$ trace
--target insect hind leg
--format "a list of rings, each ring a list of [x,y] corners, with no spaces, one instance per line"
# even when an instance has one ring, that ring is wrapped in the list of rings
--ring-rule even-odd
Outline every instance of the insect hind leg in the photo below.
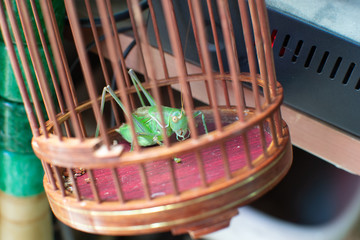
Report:
[[[106,88],[108,87],[104,87],[102,93],[101,101],[100,110],[102,116],[104,108],[105,102],[105,96],[107,91]],[[99,123],[97,123],[97,125],[95,133],[95,137],[98,137],[99,133]]]
[[[123,104],[119,98],[118,98],[116,94],[110,86],[111,85],[107,85],[107,86],[103,88],[101,99],[101,103],[100,108],[101,115],[103,114],[104,108],[105,103],[106,93],[109,93],[115,101],[121,108],[126,115],[128,115]],[[95,137],[98,137],[99,133],[99,124],[98,122],[95,133]]]
[[[150,94],[142,85],[135,73],[131,68],[128,72],[130,76],[134,86],[136,90],[142,105],[142,106],[146,106],[145,105],[141,96],[140,92],[138,88],[140,88],[143,93],[150,104],[151,106],[155,106],[156,104],[154,99]]]

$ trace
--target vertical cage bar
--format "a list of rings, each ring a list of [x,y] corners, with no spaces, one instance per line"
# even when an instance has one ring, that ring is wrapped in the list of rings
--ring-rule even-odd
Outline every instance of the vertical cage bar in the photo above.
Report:
[[[93,171],[92,169],[88,169],[87,172],[89,176],[91,189],[94,196],[94,200],[98,203],[102,202],[101,201],[96,185],[95,179],[94,176]]]
[[[224,75],[224,67],[222,58],[221,53],[219,39],[217,31],[216,26],[215,18],[212,4],[212,0],[207,0],[207,3],[210,21],[212,31],[213,35],[216,52],[217,59],[220,73],[222,75]],[[226,82],[226,80],[222,80],[222,85],[224,93],[226,107],[230,107],[230,102],[228,88]]]
[[[192,0],[188,0],[188,4],[191,23],[193,27],[193,30],[196,47],[198,53],[200,65],[202,73],[206,73],[206,68],[205,64],[207,64],[203,61],[210,60],[210,55],[208,54],[209,59],[206,59],[206,56],[202,53],[202,49],[203,47],[208,45],[208,44],[205,39],[205,45],[202,45],[204,41],[201,42],[199,34],[201,34],[200,32],[205,30],[204,24],[202,24],[204,28],[199,31],[200,30],[196,28],[196,20],[204,21],[203,20],[202,13],[200,16],[198,12],[194,13],[193,5],[192,4]],[[213,99],[212,92],[209,88],[209,84],[208,81],[205,81],[205,87],[208,98],[208,103],[210,107],[213,105]]]
[[[282,119],[281,112],[282,111],[278,110],[274,113],[274,117],[277,130],[279,138],[282,138],[283,137],[283,133],[282,128],[283,130],[283,124]]]
[[[255,52],[253,41],[251,37],[252,36],[250,24],[249,20],[250,18],[247,9],[247,5],[245,1],[246,0],[239,0],[238,2],[243,31],[246,48],[247,55],[249,64],[250,76],[252,85],[252,89],[255,103],[255,107],[258,112],[261,112],[262,110],[260,99],[260,92],[258,87],[257,76],[257,68]]]
[[[168,163],[170,170],[170,178],[173,189],[174,195],[177,196],[179,195],[179,191],[177,183],[177,180],[175,174],[174,164],[176,164],[174,160],[169,158]]]
[[[169,74],[165,58],[165,56],[161,41],[160,36],[159,28],[157,22],[156,15],[154,9],[153,2],[152,0],[148,0],[149,8],[151,19],[153,23],[154,32],[156,40],[158,50],[160,55],[161,61],[163,68],[164,75],[165,79],[167,79],[169,78]]]
[[[89,95],[91,100],[92,108],[94,112],[97,122],[99,123],[101,135],[105,145],[109,148],[111,144],[109,139],[106,133],[106,128],[100,109],[97,99],[97,95],[94,81],[89,60],[87,56],[86,49],[83,38],[80,25],[78,19],[75,6],[73,1],[65,0],[65,6],[67,13],[70,25],[73,35],[76,47],[79,57],[81,66],[82,66],[84,77]]]
[[[57,99],[61,113],[65,114],[65,107],[62,98],[58,83],[57,84],[57,79],[56,75],[51,59],[50,54],[45,38],[42,28],[38,11],[34,0],[30,0],[31,7],[34,15],[34,19],[38,30],[38,32],[42,46],[43,47],[46,61],[50,74],[57,98]],[[70,127],[67,121],[66,120],[64,124],[67,136],[71,136],[70,131]],[[39,115],[39,113],[36,114]]]
[[[206,188],[208,186],[206,178],[206,175],[204,167],[203,161],[200,150],[196,150],[195,153],[197,164],[200,176],[200,180],[201,180],[202,187]]]
[[[266,104],[269,105],[271,102],[269,86],[268,81],[268,77],[266,63],[264,49],[264,44],[261,33],[260,24],[258,17],[257,7],[255,1],[249,1],[249,7],[251,16],[251,20],[253,25],[254,39],[255,37],[255,44],[257,53],[261,79],[264,83],[263,86],[263,90]]]
[[[232,176],[229,163],[228,156],[226,149],[225,143],[223,142],[221,142],[220,145],[221,154],[223,161],[224,170],[226,179],[229,180],[233,177]]]
[[[268,16],[266,8],[265,3],[264,1],[258,1],[259,16],[261,25],[261,31],[264,39],[265,51],[265,56],[267,63],[267,68],[269,77],[270,91],[271,94],[273,98],[274,97],[278,94],[276,85],[277,85],[275,70],[274,60],[271,41],[270,33],[270,29],[268,20]],[[281,118],[277,113],[274,117],[276,131],[279,137],[283,137],[282,130],[282,126],[281,128],[282,123]]]
[[[169,75],[167,66],[164,52],[161,41],[160,36],[159,30],[156,18],[156,15],[153,6],[152,0],[148,0],[150,15],[153,23],[154,31],[158,49],[163,67],[164,77],[166,80],[169,79]],[[168,95],[169,93],[170,106],[173,108],[175,108],[175,101],[173,93],[173,91],[170,85],[167,86]]]
[[[221,119],[219,111],[217,98],[215,88],[215,82],[212,69],[211,62],[211,58],[207,46],[208,46],[206,34],[204,33],[205,27],[203,15],[201,10],[201,6],[199,1],[195,0],[193,2],[194,14],[195,12],[194,21],[194,32],[197,32],[200,50],[200,55],[202,56],[203,60],[205,75],[206,73],[207,90],[209,90],[208,95],[211,99],[212,104],[211,106],[215,121],[216,128],[218,131],[222,131],[222,126]]]
[[[275,126],[277,134],[278,134],[277,136],[278,138],[282,138],[283,136],[282,126],[283,124],[282,120],[281,111],[279,110],[275,112],[273,116]],[[278,140],[279,142],[279,139]]]
[[[277,95],[276,90],[276,78],[274,62],[273,53],[271,45],[270,29],[268,20],[268,16],[265,4],[265,1],[261,0],[261,1],[256,0],[259,14],[259,18],[261,30],[262,37],[264,42],[264,48],[267,67],[269,78],[269,83],[272,97],[274,97]]]
[[[142,163],[140,164],[138,164],[141,179],[144,191],[145,199],[149,201],[151,200],[150,186],[149,185],[146,173],[144,164]]]
[[[253,168],[252,159],[250,151],[249,142],[247,134],[247,132],[244,132],[242,135],[243,140],[244,144],[245,154],[247,166],[251,169]]]
[[[65,79],[65,81],[66,91],[70,91],[71,95],[70,105],[69,110],[70,108],[70,113],[74,115],[72,118],[76,120],[72,120],[73,125],[75,125],[76,132],[81,132],[82,135],[79,133],[76,134],[78,135],[80,140],[84,140],[83,139],[82,137],[86,136],[86,134],[82,118],[80,114],[76,114],[76,113],[73,109],[73,105],[78,106],[78,102],[74,85],[72,79],[71,73],[68,62],[67,61],[66,54],[62,44],[61,36],[59,30],[57,26],[58,26],[55,14],[51,0],[47,0],[48,7],[50,15],[50,21],[52,25],[52,27],[56,37],[55,40],[57,42],[58,48],[60,51],[61,63],[63,64],[66,75],[67,83]],[[79,126],[80,124],[80,130],[78,130]],[[74,113],[71,112],[74,111]]]
[[[75,134],[82,140],[82,134],[80,128],[76,126],[80,125],[79,121],[80,121],[75,111],[76,97],[72,86],[71,77],[66,62],[66,58],[64,58],[64,52],[61,44],[58,40],[59,36],[60,37],[56,27],[53,24],[52,17],[52,9],[48,4],[47,0],[40,0],[41,7],[49,39],[55,61],[57,68],[56,68],[58,73],[60,82],[65,100],[67,108],[69,109],[71,121],[75,128]]]
[[[182,86],[181,82],[182,76],[183,75],[185,79],[188,75],[186,64],[186,60],[184,56],[184,53],[186,49],[186,45],[184,50],[182,45],[181,43],[181,39],[179,34],[179,30],[175,13],[173,3],[174,2],[170,1],[169,2],[164,8],[164,2],[162,2],[165,18],[167,28],[171,47],[172,50],[176,60],[175,63],[177,66],[181,66],[180,68],[185,70],[176,70],[178,71],[182,71],[183,73],[179,76],[180,78],[180,86],[181,94],[185,95],[185,92],[181,92],[183,91],[187,91],[190,97],[188,101],[189,102],[189,106],[192,110],[194,108],[192,98],[192,90],[190,84],[190,82],[186,81],[185,80],[186,85]],[[177,58],[174,52],[174,51],[179,52],[179,54]],[[164,10],[166,6],[167,10]],[[172,38],[177,40],[171,40]],[[173,43],[172,44],[173,41],[177,41]],[[169,28],[171,25],[171,29]],[[174,47],[176,47],[175,51]],[[196,136],[197,138],[197,134],[196,132]],[[183,89],[186,88],[186,90]],[[186,108],[185,111],[186,113]]]
[[[49,18],[50,24],[47,29],[49,32],[49,26],[52,28],[53,32],[55,35],[55,43],[58,47],[58,48],[60,55],[60,62],[64,68],[66,76],[68,86],[68,90],[70,91],[73,103],[76,107],[78,104],[75,88],[72,81],[71,72],[69,68],[69,64],[68,64],[65,51],[63,47],[61,39],[62,39],[59,31],[57,22],[55,14],[51,0],[46,0],[48,8]],[[79,114],[79,119],[81,126],[83,126],[80,115]]]
[[[108,46],[108,50],[110,57],[111,62],[116,79],[118,85],[120,89],[120,95],[121,99],[124,104],[126,112],[131,114],[130,102],[127,96],[123,77],[121,69],[118,63],[116,53],[112,50],[116,49],[116,44],[112,36],[111,25],[110,21],[108,18],[107,7],[104,1],[100,0],[97,0],[97,4],[100,17],[103,27],[105,35],[106,45]],[[134,126],[134,124],[129,114],[125,114],[126,119],[131,129],[131,133],[133,137],[133,143],[134,149],[137,153],[140,149],[140,148]]]
[[[185,112],[187,116],[192,116],[192,110],[193,110],[191,98],[192,97],[186,77],[187,76],[184,56],[183,53],[178,30],[174,13],[172,2],[167,0],[162,0],[163,7],[167,26],[169,32],[169,36],[172,49],[174,55],[176,60],[176,65],[180,84],[183,96],[185,108]],[[195,120],[191,117],[188,117],[188,122],[191,133],[191,138],[198,139],[198,134],[196,130]]]
[[[267,147],[266,142],[265,135],[264,122],[260,122],[258,126],[259,127],[259,131],[261,140],[261,144],[263,151],[265,157],[268,157]]]
[[[124,203],[125,201],[123,195],[123,193],[119,179],[118,174],[116,170],[116,168],[111,168],[111,171],[114,182],[117,195],[118,199],[120,203]]]
[[[192,0],[188,0],[187,3],[188,3],[190,18],[191,23],[193,30],[195,43],[199,59],[199,62],[202,74],[203,73],[205,73],[205,68],[204,61],[203,57],[201,53],[201,49],[199,39],[198,31],[196,28],[196,23],[194,14],[194,10],[192,4]],[[210,97],[209,100],[211,100]]]
[[[75,196],[78,202],[79,201],[81,200],[78,188],[76,178],[75,180],[74,174],[71,168],[67,168],[67,171],[71,181],[73,187],[73,191],[75,194]]]
[[[263,82],[264,80],[263,89],[264,93],[265,101],[268,106],[272,102],[271,95],[269,85],[267,64],[265,56],[264,41],[263,36],[261,32],[261,25],[259,21],[259,16],[257,6],[255,1],[250,1],[249,4],[251,18],[253,25],[254,34],[255,38],[255,43],[257,51],[258,59],[260,70],[260,75]],[[259,124],[260,130],[264,152],[265,156],[267,150],[264,132],[263,124]],[[278,142],[276,133],[274,127],[273,121],[271,118],[270,122],[270,126],[271,132],[273,136],[273,140],[276,147],[278,146]]]
[[[45,120],[43,115],[41,109],[40,103],[36,92],[31,73],[27,59],[19,30],[17,24],[13,11],[13,7],[10,1],[5,1],[5,4],[14,35],[15,41],[18,48],[19,53],[22,64],[24,68],[24,72],[27,79],[28,84],[35,108],[36,114],[38,118],[41,128],[44,133],[45,137],[48,137],[45,124]],[[34,118],[33,123],[29,117],[32,132],[35,137],[39,135],[37,123],[35,116],[32,111],[31,106],[30,100],[26,90],[22,89],[22,88],[26,88],[24,84],[24,79],[22,78],[21,71],[19,66],[19,62],[16,58],[14,63],[17,67],[13,66],[15,76],[17,80],[19,87],[22,83],[23,87],[19,90],[21,90],[21,94],[24,101],[26,110],[31,110],[31,118]],[[3,35],[8,49],[12,48],[14,50],[13,44],[10,42],[11,46],[8,46],[8,40],[6,36],[9,31],[7,25],[1,27],[4,31]],[[12,65],[13,65],[12,60],[12,51],[9,51],[9,54]],[[30,109],[27,109],[27,104],[30,104]],[[35,128],[32,126],[36,126],[36,130],[32,128]],[[20,71],[19,73],[16,71]]]
[[[162,0],[162,6],[164,14],[170,42],[171,48],[173,52],[173,54],[177,60],[177,61],[181,61],[180,65],[181,67],[182,65],[185,70],[185,76],[187,75],[186,62],[185,64],[184,50],[181,41],[179,33],[179,29],[177,24],[177,20],[175,14],[174,7],[172,2],[167,2]],[[177,53],[178,51],[179,55],[175,55],[175,51]],[[174,50],[174,46],[179,47],[175,49]],[[176,56],[180,56],[179,60]],[[173,47],[172,41],[173,42],[175,42]]]
[[[259,61],[262,61],[265,66],[260,65],[260,71],[261,77],[265,82],[264,91],[266,100],[268,103],[272,102],[272,93],[275,97],[275,85],[270,83],[270,79],[273,78],[272,80],[274,83],[275,78],[273,70],[275,70],[273,63],[273,59],[271,54],[271,50],[270,33],[269,29],[266,29],[267,21],[263,18],[265,13],[261,10],[257,4],[263,5],[259,1],[256,3],[252,2],[250,6],[255,9],[249,10],[254,12],[253,18],[256,23],[256,29],[254,25],[255,30],[261,39],[261,49],[258,50],[261,52]],[[277,148],[279,145],[277,135],[277,131],[274,123],[274,119],[272,117],[269,119],[270,127],[271,134],[275,145]],[[271,89],[272,86],[274,89]],[[257,48],[259,48],[257,44]],[[268,49],[265,48],[268,47]]]
[[[54,175],[52,169],[48,163],[44,162],[44,164],[46,171],[50,174],[48,175],[49,179],[49,180],[52,186],[53,190],[57,190],[59,188],[56,185],[56,181],[54,177]]]
[[[33,111],[31,104],[26,88],[19,64],[11,38],[10,33],[5,16],[5,12],[3,6],[3,4],[0,0],[0,20],[1,32],[3,36],[5,44],[8,50],[8,53],[15,77],[18,86],[20,91],[21,96],[24,102],[24,105],[29,122],[31,127],[32,133],[35,136],[39,136],[38,124]]]
[[[85,0],[85,4],[91,28],[95,43],[102,70],[106,85],[112,86],[111,85],[111,83],[108,71],[106,65],[103,53],[100,45],[99,36],[96,27],[93,14],[92,13],[91,6],[89,0]],[[112,110],[114,114],[115,121],[117,125],[120,125],[119,113],[115,102],[112,98],[110,101],[111,102]]]
[[[278,138],[277,131],[275,124],[275,119],[274,115],[270,115],[270,117],[268,119],[270,126],[270,130],[275,146],[277,147],[279,146],[279,142]]]
[[[155,69],[153,63],[153,61],[149,47],[148,37],[147,36],[141,11],[139,5],[134,3],[138,1],[133,1],[131,8],[129,5],[129,11],[133,13],[136,26],[139,31],[139,44],[143,46],[143,56],[145,61],[146,67],[150,81],[151,88],[153,91],[154,97],[156,104],[157,110],[159,114],[163,138],[163,142],[165,146],[170,146],[170,142],[167,135],[167,129],[163,126],[166,126],[164,118],[162,105],[159,91],[155,77]]]
[[[109,17],[113,33],[113,37],[118,55],[120,58],[121,67],[123,72],[124,79],[127,87],[130,87],[130,81],[128,73],[127,75],[127,70],[125,64],[125,60],[123,52],[118,35],[117,34],[116,24],[113,15],[114,17],[114,14],[112,10],[112,6],[111,5],[110,0],[106,0],[108,12],[110,17]],[[135,103],[133,102],[133,98],[130,98],[130,101],[133,107],[135,107]]]
[[[60,126],[56,119],[56,113],[54,104],[49,91],[49,86],[42,63],[35,37],[33,28],[31,24],[31,20],[29,14],[25,1],[16,0],[17,7],[20,14],[20,20],[24,33],[27,44],[29,48],[30,57],[37,74],[37,76],[39,83],[40,91],[41,91],[48,115],[50,119],[53,123],[55,132],[61,142],[62,133]]]
[[[223,33],[225,43],[225,47],[229,64],[230,72],[231,77],[235,95],[237,113],[240,121],[245,121],[244,113],[245,107],[245,102],[244,95],[242,87],[239,82],[239,77],[238,75],[240,71],[237,58],[236,48],[232,34],[233,33],[231,22],[230,24],[231,19],[227,2],[221,0],[217,0],[218,7],[221,25]]]
[[[147,72],[145,60],[143,56],[143,51],[139,37],[136,26],[136,20],[132,11],[129,11],[130,18],[135,39],[138,46],[139,53],[141,57],[140,58],[142,66],[143,64],[144,70],[144,77],[146,82],[148,81],[148,77]],[[134,4],[138,4],[138,1],[128,0],[127,0],[128,8],[129,8]]]
[[[64,186],[64,182],[62,176],[62,174],[60,172],[59,167],[55,166],[52,166],[53,171],[55,175],[57,182],[58,180],[58,185],[60,189],[62,196],[63,197],[67,196],[66,195]]]
[[[48,185],[49,183],[50,185],[50,176],[49,178],[50,172],[49,174],[48,170],[45,165],[46,162],[42,160],[41,159],[41,163],[47,180]]]

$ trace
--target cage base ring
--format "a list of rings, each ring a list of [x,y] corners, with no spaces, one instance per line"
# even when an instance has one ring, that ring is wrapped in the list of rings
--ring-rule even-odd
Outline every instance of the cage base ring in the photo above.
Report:
[[[284,130],[285,134],[278,148],[272,150],[273,146],[269,146],[270,157],[256,165],[253,169],[246,169],[246,171],[240,171],[231,179],[217,182],[206,187],[200,187],[182,192],[178,195],[169,195],[157,197],[151,200],[135,199],[122,203],[118,201],[104,201],[99,204],[91,199],[79,201],[70,196],[63,197],[58,189],[54,191],[45,176],[44,181],[45,189],[52,209],[57,218],[69,226],[79,230],[96,234],[117,235],[125,235],[146,234],[167,231],[171,231],[175,234],[189,233],[192,237],[197,238],[203,235],[228,226],[231,218],[237,214],[237,208],[257,199],[277,184],[285,175],[291,166],[292,158],[292,152],[286,124]]]

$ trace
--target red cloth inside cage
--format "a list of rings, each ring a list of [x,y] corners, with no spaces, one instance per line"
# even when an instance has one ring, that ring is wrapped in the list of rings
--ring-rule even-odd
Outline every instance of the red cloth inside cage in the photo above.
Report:
[[[167,195],[173,193],[173,186],[171,182],[171,177],[170,164],[173,164],[178,189],[180,192],[201,186],[201,179],[197,161],[194,153],[184,154],[179,156],[182,160],[180,164],[173,161],[161,160],[150,162],[145,164],[145,170],[150,190],[151,197]],[[144,189],[138,166],[134,165],[131,165],[117,168],[118,177],[125,200],[141,199],[144,198]],[[225,176],[224,166],[220,146],[216,145],[207,148],[201,151],[202,159],[207,182],[210,183]],[[244,141],[242,136],[238,136],[229,140],[225,144],[226,152],[228,156],[230,171],[234,172],[246,166],[246,156],[244,146]],[[110,169],[95,169],[93,172],[95,179],[97,189],[101,200],[117,200],[117,196],[113,176]],[[252,161],[264,152],[261,141],[260,129],[256,127],[247,132],[250,152]],[[88,172],[76,179],[79,191],[82,198],[87,199],[94,199],[90,184],[88,180]],[[268,147],[272,140],[271,134],[264,130],[265,140]]]

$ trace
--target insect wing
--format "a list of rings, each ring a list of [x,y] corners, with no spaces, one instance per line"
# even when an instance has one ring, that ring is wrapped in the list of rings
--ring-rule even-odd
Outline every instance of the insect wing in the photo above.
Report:
[[[133,113],[132,115],[134,124],[135,126],[135,131],[138,133],[148,133],[149,131],[148,125],[147,123],[150,119],[150,117],[140,116]]]

